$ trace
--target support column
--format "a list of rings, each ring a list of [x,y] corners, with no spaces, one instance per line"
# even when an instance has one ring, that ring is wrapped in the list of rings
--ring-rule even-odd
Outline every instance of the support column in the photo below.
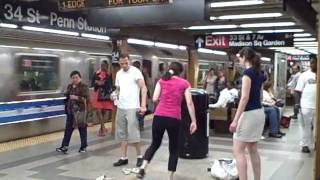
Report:
[[[128,46],[127,39],[123,39],[125,40],[113,40],[112,43],[113,48],[113,52],[119,52],[119,54],[124,53],[128,53]],[[120,70],[120,66],[119,66],[118,62],[112,62],[112,72],[113,84],[115,84],[116,73]],[[117,109],[116,106],[113,112],[112,110],[112,125],[111,132],[113,136],[115,134],[116,120],[116,115]]]
[[[187,51],[188,51],[188,73],[187,78],[190,83],[192,87],[193,88],[197,88],[198,80],[199,68],[198,57],[197,50],[189,47]]]
[[[320,53],[320,49],[318,48],[318,52],[317,69],[317,73],[316,77],[317,81],[317,94],[316,117],[315,121],[316,120],[315,124],[316,128],[313,130],[317,131],[315,133],[315,163],[314,176],[314,180],[319,180],[320,178],[320,111],[320,88],[320,62],[319,57]],[[320,23],[319,25],[320,20],[320,16],[318,16],[318,46],[319,48],[320,42],[319,40],[320,36]]]

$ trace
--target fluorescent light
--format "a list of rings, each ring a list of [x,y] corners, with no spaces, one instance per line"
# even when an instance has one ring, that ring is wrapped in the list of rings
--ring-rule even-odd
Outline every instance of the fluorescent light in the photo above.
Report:
[[[260,33],[280,33],[295,32],[302,32],[305,30],[301,29],[280,29],[278,30],[262,30],[257,32]]]
[[[260,18],[277,17],[283,16],[282,15],[282,13],[258,13],[254,14],[246,14],[230,15],[226,15],[220,16],[217,18],[223,20],[236,19],[243,19]]]
[[[91,53],[87,53],[91,55],[104,56],[111,56],[113,54],[105,53],[93,53],[89,52]]]
[[[199,47],[198,52],[203,53],[213,54],[220,55],[227,55],[227,53],[223,51],[219,51],[202,48],[200,48]]]
[[[174,49],[178,49],[178,45],[172,44],[163,43],[159,42],[156,42],[155,45],[157,47],[167,48]]]
[[[316,41],[316,38],[294,38],[294,41]]]
[[[214,32],[210,34],[214,35],[218,35],[233,34],[249,34],[254,32],[250,31],[230,31],[228,32]]]
[[[235,25],[210,25],[206,26],[192,26],[184,29],[195,30],[211,29],[227,29],[236,28],[239,26]]]
[[[33,48],[31,49],[37,50],[52,51],[67,52],[76,52],[73,50],[68,50],[62,49],[58,49],[44,48]]]
[[[14,24],[0,23],[0,27],[9,28],[18,28],[18,26]]]
[[[83,37],[96,39],[105,40],[107,41],[111,39],[110,38],[109,36],[98,35],[90,34],[82,33],[81,36]]]
[[[210,6],[211,8],[224,7],[240,6],[244,6],[253,5],[263,4],[265,2],[262,0],[243,0],[241,1],[235,1],[219,2],[211,3]]]
[[[245,24],[241,24],[240,27],[245,28],[260,27],[274,27],[289,26],[293,26],[296,24],[293,22],[274,22],[270,23],[257,23]]]
[[[263,61],[267,61],[270,62],[271,60],[271,58],[265,57],[261,57],[262,62]]]
[[[21,46],[12,46],[4,45],[0,45],[0,47],[5,48],[11,48],[24,49],[29,49],[29,47]]]
[[[217,19],[217,17],[211,16],[210,15],[210,20],[212,20],[212,21]]]
[[[318,42],[294,42],[294,45],[318,45]]]
[[[127,43],[134,44],[143,45],[150,46],[154,46],[154,42],[150,41],[135,39],[131,39],[130,37],[127,41],[129,42]]]
[[[312,35],[309,33],[297,33],[299,34],[295,33],[294,36],[295,37],[308,37]]]
[[[180,49],[178,50],[186,50],[188,48],[185,46],[181,46],[181,44],[178,48]]]
[[[43,32],[52,33],[59,34],[68,35],[75,36],[79,36],[79,33],[75,32],[68,31],[58,30],[52,29],[42,28],[27,26],[23,26],[22,29],[32,31]]]
[[[292,48],[273,48],[274,50],[279,51],[283,53],[294,55],[307,55],[311,54],[303,50],[297,49],[290,47]]]
[[[85,51],[77,51],[80,53],[87,54],[87,52]]]
[[[318,45],[316,44],[307,44],[303,45],[295,44],[294,47],[318,47]]]

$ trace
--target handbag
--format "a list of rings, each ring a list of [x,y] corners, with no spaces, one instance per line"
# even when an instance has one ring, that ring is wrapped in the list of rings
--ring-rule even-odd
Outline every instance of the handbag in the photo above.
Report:
[[[73,117],[74,115],[73,122],[73,128],[85,127],[87,126],[87,122],[88,116],[87,109],[86,100],[84,100],[84,102],[85,110],[83,111],[78,110],[78,111],[73,112]]]
[[[98,91],[98,101],[106,101],[111,100],[111,92],[109,91],[105,88],[99,88]]]

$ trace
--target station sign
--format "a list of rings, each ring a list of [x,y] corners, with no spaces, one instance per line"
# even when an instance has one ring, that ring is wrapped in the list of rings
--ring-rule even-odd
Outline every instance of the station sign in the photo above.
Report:
[[[71,12],[67,13],[59,12],[57,4],[55,3],[50,4],[50,2],[21,2],[8,0],[0,1],[0,22],[2,23],[15,24],[19,26],[29,26],[70,31],[79,32],[84,32],[88,33],[95,34],[105,35],[109,33],[114,33],[116,29],[109,29],[104,26],[91,25],[89,21],[85,15],[79,12]],[[47,3],[47,6],[43,5]]]
[[[77,10],[93,8],[103,8],[122,7],[138,6],[155,5],[159,5],[172,3],[173,0],[59,0],[59,9],[63,11]]]
[[[244,47],[252,47],[256,48],[261,47],[261,48],[266,47],[293,47],[294,43],[293,38],[294,38],[293,33],[263,33],[265,34],[258,33],[254,33],[252,34],[246,34],[224,35],[203,35],[195,36],[194,41],[195,39],[195,44],[196,48],[219,49],[233,48]]]

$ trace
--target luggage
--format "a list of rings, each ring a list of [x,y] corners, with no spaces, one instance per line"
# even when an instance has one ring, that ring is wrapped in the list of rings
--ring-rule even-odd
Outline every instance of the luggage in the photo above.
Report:
[[[281,119],[280,124],[283,128],[289,128],[291,119],[290,117],[283,116]]]

